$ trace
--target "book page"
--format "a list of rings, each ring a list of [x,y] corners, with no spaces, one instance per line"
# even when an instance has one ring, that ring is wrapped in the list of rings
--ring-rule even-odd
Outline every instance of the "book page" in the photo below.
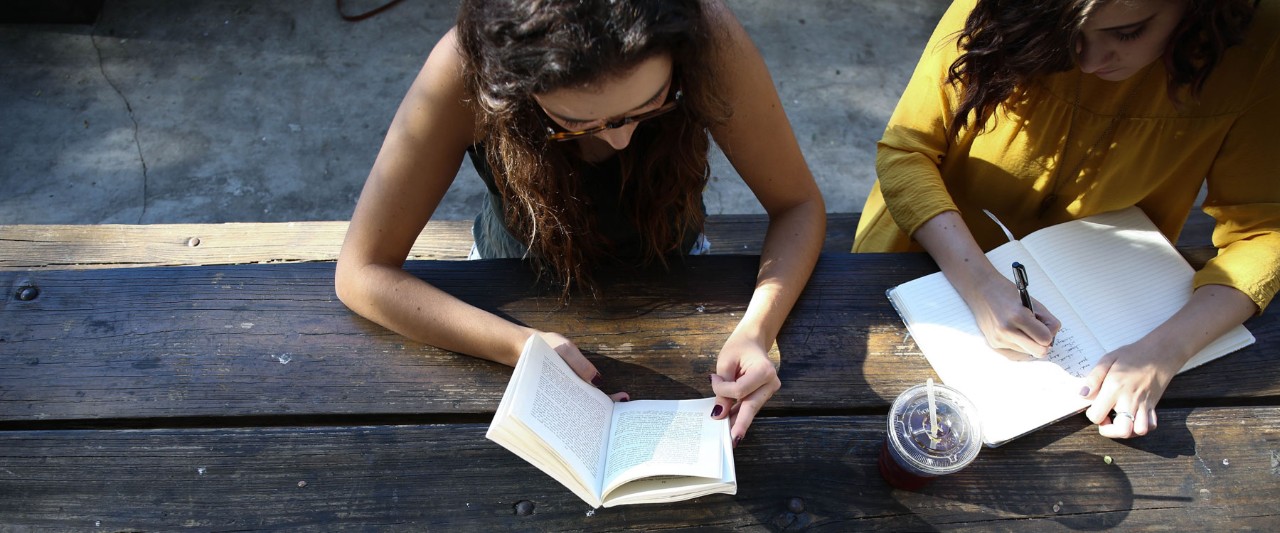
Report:
[[[578,475],[594,495],[598,497],[603,475],[608,435],[614,403],[607,395],[579,378],[549,345],[535,335],[530,340],[532,348],[522,355],[514,375],[510,416],[517,420],[554,452],[553,459],[562,463],[561,468],[567,468]],[[548,459],[527,453],[521,456],[568,486],[574,488],[551,472],[555,465],[538,464]],[[508,403],[504,394],[503,403]]]
[[[714,420],[708,416],[715,404],[714,397],[694,400],[641,400],[617,404],[615,410],[609,442],[607,465],[602,493],[607,497],[611,490],[626,482],[647,476],[674,475],[720,479],[722,475],[721,445],[728,440],[728,420]]]
[[[1024,244],[1040,261],[1041,267],[1052,279],[1108,352],[1137,341],[1166,321],[1190,300],[1194,270],[1138,207],[1131,207],[1045,228],[1023,239]],[[1252,336],[1241,325],[1192,359],[1195,365],[1253,342]]]
[[[941,272],[910,281],[890,290],[890,297],[919,347],[944,383],[958,389],[971,400],[982,414],[984,442],[994,446],[1075,413],[1088,404],[1077,395],[1082,383],[1080,371],[1103,353],[1102,348],[1023,246],[1015,241],[1001,246],[987,255],[997,270],[1012,279],[1012,261],[1020,262],[1027,267],[1030,293],[1061,320],[1063,326],[1047,359],[1036,359],[1028,355],[1010,357],[989,347],[968,306]]]
[[[720,420],[724,428],[724,437],[720,445],[721,451],[721,475],[719,479],[683,476],[658,476],[646,477],[624,483],[609,491],[603,505],[605,507],[620,505],[646,503],[659,503],[686,500],[712,494],[720,493],[733,495],[737,493],[737,484],[732,445],[729,438],[728,419]]]

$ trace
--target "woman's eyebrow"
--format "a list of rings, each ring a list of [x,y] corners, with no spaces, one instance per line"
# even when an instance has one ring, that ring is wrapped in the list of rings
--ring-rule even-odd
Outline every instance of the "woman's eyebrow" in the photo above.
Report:
[[[647,105],[661,96],[663,92],[667,90],[671,84],[673,78],[668,78],[664,85],[657,90],[651,97],[641,104],[624,113],[624,114],[632,112]],[[570,123],[585,123],[603,119],[582,119],[567,117],[548,111],[548,114],[562,121]],[[607,120],[615,117],[606,117],[602,120]]]
[[[1094,31],[1114,31],[1130,29],[1134,27],[1139,26],[1148,22],[1157,15],[1153,14],[1142,20],[1127,24],[1105,28],[1101,28]]]

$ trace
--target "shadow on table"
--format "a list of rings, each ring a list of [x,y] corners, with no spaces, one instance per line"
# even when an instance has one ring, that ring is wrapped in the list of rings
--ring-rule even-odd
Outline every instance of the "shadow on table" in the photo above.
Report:
[[[612,393],[626,391],[634,400],[651,399],[688,399],[704,397],[706,393],[688,385],[663,373],[639,364],[630,363],[617,359],[603,356],[590,350],[583,350],[583,354],[594,363],[598,371],[605,377],[602,389],[608,393]]]
[[[959,510],[945,505],[946,513],[959,516],[949,516],[948,522],[964,521],[966,514],[973,513],[973,520],[990,520],[993,514],[1011,519],[1047,519],[1074,530],[1099,530],[1114,527],[1122,523],[1132,508],[1135,497],[1127,475],[1120,469],[1108,464],[1102,456],[1080,451],[1000,454],[991,450],[984,450],[978,461],[965,470],[936,482],[916,493],[898,491],[894,493],[902,504],[922,514],[935,514],[940,509],[918,509],[923,506],[937,506],[935,498],[961,505]],[[1066,476],[1062,471],[1063,467],[1072,469]]]
[[[1121,525],[1137,502],[1139,507],[1161,506],[1161,502],[1174,502],[1184,506],[1190,498],[1135,493],[1127,473],[1108,459],[1110,454],[1136,457],[1130,452],[1115,449],[1119,446],[1168,459],[1196,454],[1196,442],[1187,425],[1188,409],[1164,410],[1157,432],[1141,438],[1113,440],[1095,435],[1097,429],[1080,414],[998,448],[982,450],[974,464],[959,473],[941,479],[917,493],[893,492],[901,503],[921,514],[934,514],[937,498],[966,507],[976,506],[974,519],[989,520],[992,514],[1028,519],[1050,520],[1074,530],[1098,530]],[[1097,453],[1078,451],[1096,441]],[[1077,448],[1070,451],[1055,451],[1062,447]],[[948,512],[957,512],[948,505]]]
[[[738,464],[739,491],[736,499],[752,513],[754,522],[774,531],[848,531],[855,530],[936,531],[930,513],[920,513],[894,498],[892,491],[879,475],[876,461],[882,440],[866,419],[858,418],[823,427],[798,419],[770,418],[757,421],[752,427],[757,437],[745,439],[734,454]]]
[[[1158,428],[1144,436],[1130,439],[1117,439],[1115,443],[1137,450],[1152,454],[1166,459],[1195,456],[1197,452],[1196,441],[1187,424],[1187,417],[1192,411],[1185,409],[1158,409]]]

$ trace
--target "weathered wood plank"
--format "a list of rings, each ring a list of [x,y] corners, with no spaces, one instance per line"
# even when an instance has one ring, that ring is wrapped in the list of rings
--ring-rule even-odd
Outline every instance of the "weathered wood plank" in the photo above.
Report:
[[[348,223],[344,221],[316,221],[314,222],[132,225],[0,225],[0,270],[116,268],[130,266],[180,266],[324,261],[336,260]],[[712,254],[759,254],[768,219],[763,215],[710,215],[707,221],[706,232],[712,243]],[[465,259],[471,247],[470,221],[432,220],[423,231],[407,257],[411,260],[448,260]],[[824,253],[841,253],[850,251],[859,213],[829,213]],[[1192,214],[1179,239],[1180,245],[1189,248],[1209,246],[1213,220],[1197,210]]]
[[[0,269],[81,268],[111,268],[134,266],[210,265],[318,261],[331,261],[336,259],[348,226],[347,222],[318,221],[314,222],[127,225],[0,225]],[[411,260],[442,259],[465,259],[471,245],[470,221],[430,221],[409,254]]]
[[[336,260],[348,226],[347,222],[319,221],[315,222],[127,225],[0,225],[0,270],[116,268],[120,267],[210,265],[328,261]],[[759,254],[768,221],[765,215],[714,215],[707,218],[706,231],[714,254]],[[471,221],[432,220],[428,223],[408,255],[408,260],[460,260],[466,258],[472,245]],[[825,252],[848,252],[852,244],[858,213],[829,213]]]
[[[484,438],[484,424],[335,427],[82,431],[0,431],[0,523],[17,528],[132,530],[277,528],[319,530],[389,527],[435,530],[641,531],[674,528],[825,530],[1033,529],[1072,530],[1171,528],[1183,531],[1271,529],[1280,521],[1280,469],[1280,407],[1166,409],[1157,435],[1123,442],[1102,438],[1078,416],[998,449],[984,449],[972,466],[917,493],[891,490],[878,475],[876,460],[883,433],[883,418],[874,416],[765,418],[758,420],[735,454],[740,485],[737,496],[719,495],[658,506],[627,506],[593,511],[555,481]],[[534,504],[532,515],[517,516],[513,505],[526,500]]]
[[[9,288],[0,310],[0,421],[408,413],[431,414],[488,414],[494,410],[510,374],[509,368],[409,341],[351,313],[333,296],[331,263],[26,272],[0,272],[0,286]],[[638,398],[685,398],[710,394],[707,379],[721,346],[746,309],[754,282],[757,258],[749,256],[695,257],[665,273],[660,269],[610,273],[603,281],[604,298],[579,297],[560,308],[555,291],[539,291],[527,269],[515,261],[409,263],[409,271],[476,305],[529,325],[570,335],[602,371],[608,390],[626,390]],[[899,391],[933,374],[884,296],[887,288],[937,269],[923,254],[825,254],[778,339],[783,387],[768,405],[769,411],[883,409]],[[1271,312],[1247,323],[1260,343],[1175,379],[1164,400],[1280,397],[1272,354],[1280,336],[1280,320]],[[22,285],[40,289],[37,298],[23,302],[13,296]]]
[[[711,254],[737,254],[758,255],[768,226],[768,218],[764,215],[734,214],[730,215],[708,215],[705,232],[711,244]],[[823,249],[823,253],[848,253],[852,246],[859,213],[828,213],[825,239]]]

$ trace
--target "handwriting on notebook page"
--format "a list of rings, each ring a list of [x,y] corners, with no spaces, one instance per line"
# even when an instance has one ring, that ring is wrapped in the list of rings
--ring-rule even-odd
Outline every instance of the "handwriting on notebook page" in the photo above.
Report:
[[[1054,345],[1047,354],[1046,358],[1061,367],[1074,377],[1085,377],[1090,371],[1094,363],[1088,355],[1084,346],[1070,328],[1064,327],[1056,334]]]

